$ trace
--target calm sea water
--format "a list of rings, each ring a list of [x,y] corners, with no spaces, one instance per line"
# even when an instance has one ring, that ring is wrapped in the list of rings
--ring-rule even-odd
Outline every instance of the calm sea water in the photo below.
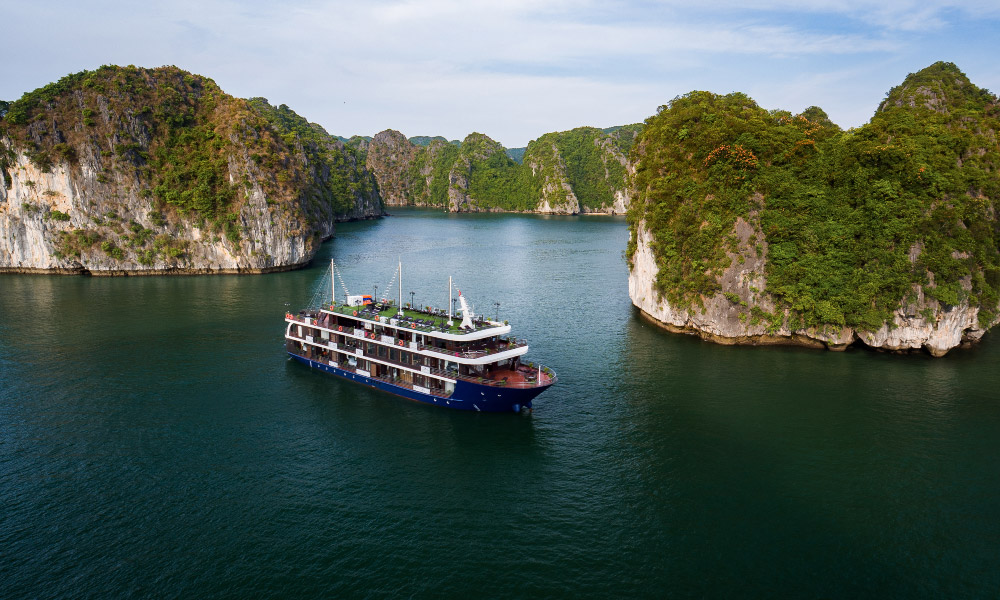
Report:
[[[343,225],[307,270],[262,276],[104,278],[0,276],[0,598],[221,597],[667,597],[926,598],[995,597],[1000,593],[1000,345],[993,332],[979,347],[940,359],[852,351],[840,354],[789,348],[726,348],[663,332],[640,319],[626,297],[625,224],[621,219],[401,212],[389,219]],[[532,344],[528,357],[555,368],[561,381],[537,399],[533,415],[471,414],[424,406],[322,375],[284,358],[282,314],[309,303],[329,258],[336,258],[350,292],[385,291],[399,257],[404,262],[404,301],[444,306],[449,273],[478,310],[507,320]]]

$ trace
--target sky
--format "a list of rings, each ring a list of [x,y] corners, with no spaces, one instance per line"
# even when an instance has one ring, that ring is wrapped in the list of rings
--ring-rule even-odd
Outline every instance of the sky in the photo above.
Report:
[[[342,136],[371,135],[391,127],[409,136],[438,135],[460,140],[473,131],[484,133],[508,147],[519,147],[547,132],[586,126],[604,127],[640,122],[674,98],[694,90],[746,93],[764,108],[796,112],[818,105],[842,128],[865,124],[887,91],[912,73],[940,60],[955,62],[977,86],[1000,92],[1000,0],[687,0],[491,0],[278,0],[145,0],[47,0],[43,2],[0,1],[3,65],[0,69],[0,99],[13,100],[64,75],[109,64],[153,67],[170,64],[214,79],[224,91],[239,97],[263,96]]]

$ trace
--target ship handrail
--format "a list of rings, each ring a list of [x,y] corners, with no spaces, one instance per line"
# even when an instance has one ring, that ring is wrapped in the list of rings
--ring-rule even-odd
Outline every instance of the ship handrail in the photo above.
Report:
[[[501,339],[508,342],[507,346],[494,349],[480,349],[468,351],[458,351],[417,343],[416,350],[431,352],[438,354],[463,358],[478,358],[528,346],[526,339],[510,337]],[[328,331],[335,334],[348,336],[354,339],[359,339],[352,332],[344,331],[337,331],[328,326],[321,325],[317,323],[305,323],[305,318],[296,315],[286,314],[286,319],[301,323],[306,326]],[[391,336],[393,341],[391,343],[385,342],[378,338],[362,338],[367,341],[412,350],[410,346],[411,342],[395,336]],[[405,346],[397,346],[400,341],[404,342]],[[314,319],[316,317],[308,317]]]
[[[412,390],[414,384],[405,382],[398,378],[372,375],[361,375],[361,376],[386,382],[395,385]],[[446,394],[440,390],[430,387],[425,387],[431,395],[437,396],[443,398],[449,398],[451,394]],[[357,368],[338,363],[337,368],[344,371],[357,374]],[[296,353],[296,355],[318,363],[323,364],[323,361]]]
[[[479,358],[527,346],[527,341],[522,339],[518,339],[514,342],[508,344],[504,347],[460,351],[450,350],[434,346],[427,346],[418,342],[416,349],[444,355],[465,358]],[[409,348],[409,342],[403,341],[407,344],[406,348]],[[401,338],[396,338],[397,341]]]
[[[446,370],[430,367],[426,365],[412,364],[405,363],[380,356],[372,356],[361,348],[363,354],[359,355],[354,352],[359,348],[355,346],[349,347],[345,345],[343,349],[351,351],[345,353],[352,357],[362,358],[370,360],[376,360],[390,365],[407,369],[418,375],[433,375],[439,377],[453,380],[463,378],[459,374],[453,371]],[[317,341],[310,342],[303,338],[299,338],[295,336],[286,336],[287,339],[316,346],[320,349],[327,350],[333,350]]]
[[[392,360],[387,357],[375,356],[370,356],[363,351],[362,355],[351,354],[350,356],[372,360],[376,360],[389,365],[405,368],[418,375],[432,375],[437,377],[470,382],[493,387],[526,388],[538,387],[544,383],[540,380],[535,381],[513,382],[485,378],[480,376],[466,375],[454,371],[438,369],[424,365],[407,364]],[[525,365],[533,369],[541,367],[542,371],[550,379],[550,383],[543,384],[550,385],[555,383],[557,379],[556,372],[547,367],[529,363]],[[303,343],[310,343],[306,339],[293,336],[287,336],[285,338]],[[315,341],[310,342],[322,349],[331,350]],[[305,357],[312,360],[316,358]],[[424,367],[428,371],[423,371]]]
[[[429,333],[433,332],[457,334],[478,332],[490,329],[504,327],[505,325],[486,320],[474,321],[472,330],[462,330],[440,324],[428,325],[419,324],[414,328],[406,326],[406,330],[418,331],[422,333]],[[380,318],[386,318],[362,307],[339,304],[333,305],[324,305],[318,309],[310,309],[314,312],[318,313],[325,311],[342,316],[362,319],[377,323],[382,323]],[[407,307],[406,311],[421,313],[430,317],[440,319],[445,317],[441,314],[436,312],[429,312]],[[396,319],[401,323],[412,323],[416,320],[405,316],[401,318],[398,315],[390,318]],[[403,328],[400,324],[396,326]]]

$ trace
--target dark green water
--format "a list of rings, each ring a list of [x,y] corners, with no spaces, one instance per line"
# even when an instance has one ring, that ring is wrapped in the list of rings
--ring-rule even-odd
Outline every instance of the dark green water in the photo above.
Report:
[[[997,597],[1000,587],[1000,345],[991,333],[980,347],[938,360],[854,351],[841,354],[786,348],[725,348],[662,332],[638,318],[627,298],[624,223],[616,219],[498,215],[466,216],[402,210],[394,219],[343,225],[309,270],[253,277],[101,278],[7,276],[0,278],[0,598],[217,597],[659,597],[930,598]],[[532,345],[528,357],[555,368],[561,381],[536,400],[533,415],[468,414],[419,405],[317,373],[284,359],[282,313],[308,303],[328,257],[337,258],[353,294],[388,284],[398,256],[404,260],[406,301],[443,306],[449,273],[479,309],[509,320]]]

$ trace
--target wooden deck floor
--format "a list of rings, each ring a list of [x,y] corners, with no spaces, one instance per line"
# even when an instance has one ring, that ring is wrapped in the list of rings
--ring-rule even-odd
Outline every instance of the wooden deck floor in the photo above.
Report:
[[[528,369],[523,367],[516,370],[510,368],[494,370],[490,372],[490,378],[497,381],[506,379],[508,384],[519,385],[517,384],[544,385],[550,383],[551,377],[543,371],[539,379],[539,373],[537,369]]]

